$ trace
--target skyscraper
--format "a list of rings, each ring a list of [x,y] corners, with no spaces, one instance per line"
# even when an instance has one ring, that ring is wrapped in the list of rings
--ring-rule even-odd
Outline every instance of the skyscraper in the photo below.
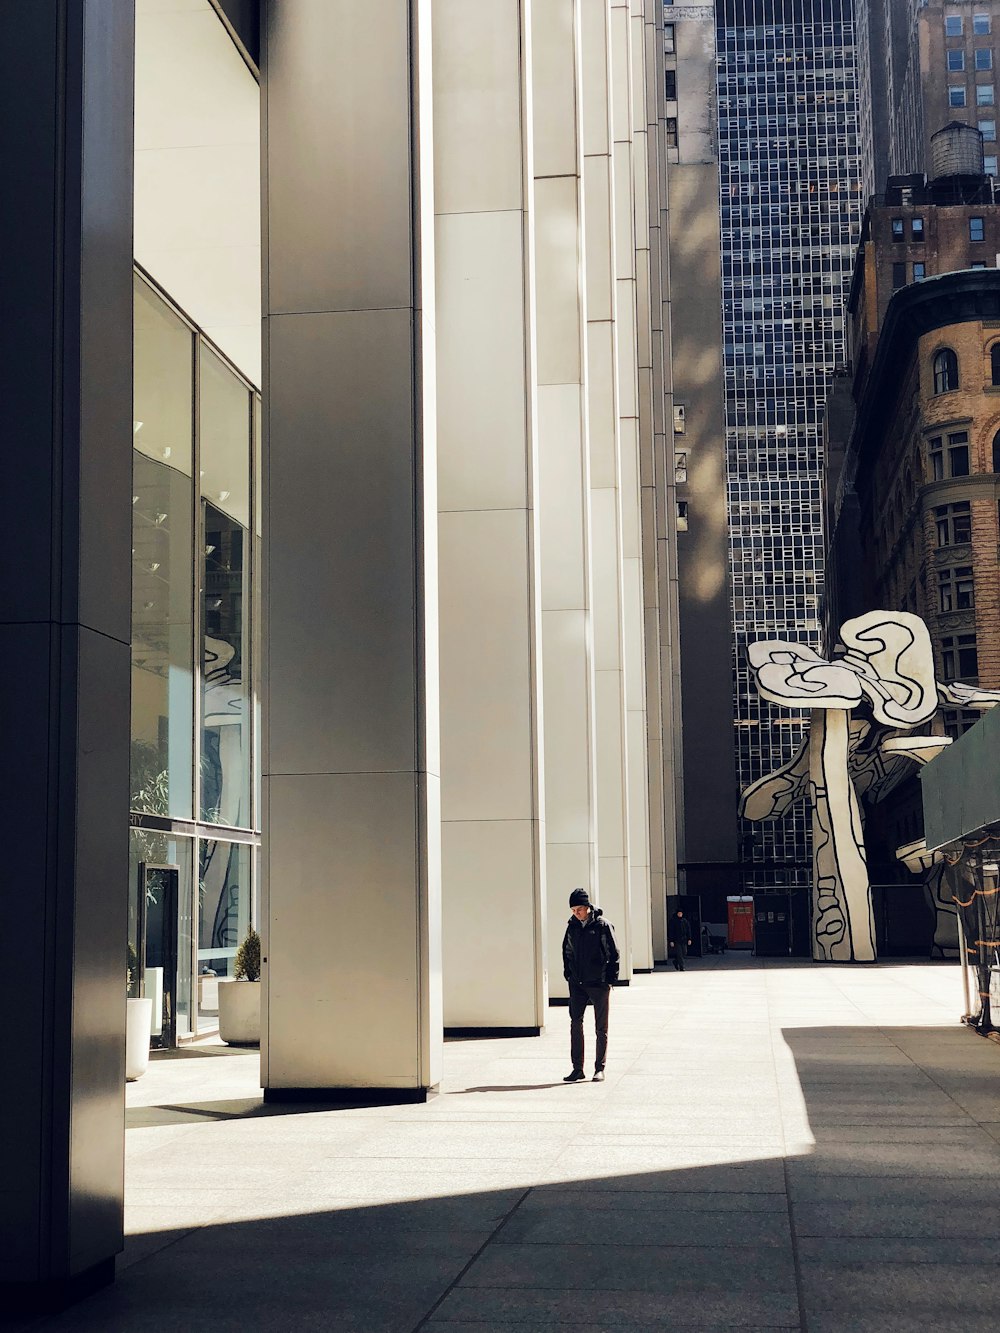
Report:
[[[830,373],[844,358],[844,309],[859,226],[861,195],[854,16],[851,0],[716,0],[723,321],[735,691],[734,722],[738,777],[742,787],[789,761],[801,741],[806,716],[788,716],[758,698],[745,657],[748,644],[758,638],[780,637],[819,647],[823,582],[822,423]],[[744,888],[806,886],[811,875],[807,814],[802,807],[776,822],[743,827],[741,855]]]

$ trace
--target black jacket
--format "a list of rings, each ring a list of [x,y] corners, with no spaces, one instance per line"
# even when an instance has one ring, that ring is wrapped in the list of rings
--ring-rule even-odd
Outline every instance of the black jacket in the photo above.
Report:
[[[685,917],[678,917],[674,915],[668,919],[668,941],[675,944],[679,941],[684,941],[689,947],[692,942],[692,931],[690,921]]]
[[[593,908],[585,922],[580,922],[574,915],[568,922],[563,942],[564,977],[567,981],[586,986],[596,986],[610,984],[618,981],[620,956],[612,925],[603,919],[601,908]]]

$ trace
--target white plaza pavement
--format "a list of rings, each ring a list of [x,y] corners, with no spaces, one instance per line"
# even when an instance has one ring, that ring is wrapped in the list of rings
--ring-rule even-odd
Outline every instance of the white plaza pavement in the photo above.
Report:
[[[823,967],[804,962],[766,962],[732,953],[637,978],[613,995],[607,1082],[568,1085],[568,1011],[554,1007],[540,1039],[449,1041],[441,1095],[424,1106],[358,1108],[264,1108],[257,1085],[257,1055],[209,1045],[154,1058],[147,1076],[128,1089],[126,1248],[116,1286],[36,1328],[171,1333],[199,1328],[484,1333],[488,1330],[768,1329],[996,1329],[1000,1304],[1000,1047],[961,1027],[961,983],[956,963]]]

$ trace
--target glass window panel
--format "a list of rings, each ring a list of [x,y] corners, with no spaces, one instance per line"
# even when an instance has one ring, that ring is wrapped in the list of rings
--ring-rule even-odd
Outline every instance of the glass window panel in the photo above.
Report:
[[[992,50],[989,48],[980,48],[975,51],[975,68],[978,70],[991,70],[993,67]]]
[[[995,91],[993,85],[989,85],[982,84],[976,86],[976,100],[977,106],[992,106],[995,102]]]
[[[134,337],[131,778],[131,808],[145,813],[190,818],[193,807],[193,600],[192,467],[193,335],[189,329],[141,279],[135,278]]]
[[[253,424],[254,440],[253,463],[253,482],[255,521],[253,544],[251,615],[251,684],[253,696],[254,759],[251,777],[253,785],[253,827],[259,830],[261,823],[260,800],[260,760],[262,737],[262,707],[258,664],[261,660],[260,645],[262,620],[261,612],[262,528],[262,426],[261,397],[255,393],[253,403]]]
[[[952,107],[965,107],[967,102],[966,89],[963,84],[962,86],[951,85],[948,90],[949,104]]]
[[[945,17],[945,30],[946,36],[963,36],[963,17],[959,15],[950,15]]]
[[[977,122],[979,130],[983,133],[984,141],[992,142],[996,142],[996,122],[992,119],[980,120]]]
[[[200,785],[202,820],[242,827],[251,827],[250,780],[250,609],[249,584],[250,456],[251,395],[245,385],[205,346],[201,355],[200,431],[203,546],[201,577],[203,663]]]
[[[970,468],[969,463],[969,450],[968,445],[960,445],[948,449],[949,457],[949,470],[950,476],[955,477],[969,475]]]
[[[977,35],[988,35],[991,30],[991,16],[988,14],[977,14],[973,16],[973,32]]]
[[[247,844],[202,840],[199,846],[199,917],[197,963],[198,1024],[200,1030],[218,1025],[218,978],[233,977],[235,954],[251,923],[251,847]]]
[[[953,49],[947,51],[947,67],[949,71],[963,71],[965,68],[965,52],[961,49]]]

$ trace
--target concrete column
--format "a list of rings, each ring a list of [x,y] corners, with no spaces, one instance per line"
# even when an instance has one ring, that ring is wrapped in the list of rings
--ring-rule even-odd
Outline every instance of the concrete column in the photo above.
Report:
[[[664,437],[654,443],[663,450],[663,464],[658,470],[657,537],[660,614],[659,624],[661,709],[663,718],[665,817],[665,871],[667,900],[686,890],[679,864],[684,861],[684,782],[680,642],[680,592],[677,517],[676,457],[674,431],[675,346],[671,321],[674,253],[671,246],[671,210],[676,179],[676,150],[668,150],[666,132],[667,106],[662,68],[658,77],[656,111],[658,128],[660,265],[661,275],[659,310],[662,326],[664,381]],[[665,67],[661,24],[667,20],[660,13],[656,38],[660,60]]]
[[[538,532],[537,419],[533,292],[530,7],[528,0],[494,0],[489,4],[434,0],[434,94],[440,540],[441,544],[442,835],[444,911],[445,1023],[449,1029],[536,1033],[544,1023],[546,966]]]
[[[668,550],[668,516],[675,510],[667,492],[673,481],[673,462],[667,402],[671,381],[671,364],[667,356],[663,314],[668,272],[668,237],[663,222],[667,206],[667,162],[660,110],[665,110],[663,6],[648,2],[644,9],[645,99],[648,191],[650,353],[648,403],[650,419],[647,427],[640,400],[640,473],[642,488],[643,562],[646,645],[647,746],[650,790],[650,883],[653,954],[656,960],[667,959],[666,896],[677,892],[676,793],[681,778],[674,765],[674,738],[676,716],[672,691],[664,689],[664,664],[668,683],[671,677],[670,663],[661,661],[661,630],[673,612],[666,595],[671,587],[665,568]],[[640,365],[640,383],[646,369]]]
[[[563,1000],[569,993],[562,974],[561,946],[568,914],[568,893],[581,885],[599,902],[597,860],[595,714],[590,546],[590,480],[586,386],[585,310],[583,284],[583,170],[580,93],[579,0],[547,0],[532,9],[532,67],[535,228],[534,276],[537,319],[537,381],[544,716],[544,752],[546,787],[546,875],[548,894],[549,995]]]
[[[54,1310],[112,1278],[123,1235],[124,1071],[128,855],[131,550],[132,184],[132,93],[134,34],[132,6],[92,0],[54,2],[9,8],[0,60],[0,146],[6,205],[0,212],[4,296],[0,361],[0,432],[4,441],[0,503],[0,735],[6,839],[0,962],[0,1014],[4,1015],[3,1095],[0,1099],[0,1311]]]
[[[648,301],[649,239],[647,202],[644,65],[642,59],[642,0],[612,0],[611,26],[613,87],[612,112],[615,171],[617,290],[619,329],[629,329],[629,337],[619,336],[621,498],[623,522],[624,641],[625,646],[628,804],[630,826],[629,857],[633,967],[644,972],[652,969],[649,846],[649,778],[647,740],[642,513],[640,475],[640,434],[644,416],[648,432],[650,405],[643,412],[643,381],[639,367],[650,362],[650,326]]]
[[[609,0],[581,0],[585,230],[585,289],[587,324],[587,366],[591,491],[593,608],[596,697],[596,737],[599,881],[602,907],[616,928],[622,955],[621,979],[631,978],[631,953],[624,632],[623,527],[620,486],[620,430],[618,324],[616,281],[616,223],[611,102],[611,41]]]
[[[440,1078],[441,1032],[437,603],[429,3],[392,0],[273,0],[264,9],[263,58],[265,452],[263,461],[265,646],[263,787],[265,964],[262,1081],[269,1101],[314,1095],[317,1089],[360,1090],[392,1100],[421,1100]]]

